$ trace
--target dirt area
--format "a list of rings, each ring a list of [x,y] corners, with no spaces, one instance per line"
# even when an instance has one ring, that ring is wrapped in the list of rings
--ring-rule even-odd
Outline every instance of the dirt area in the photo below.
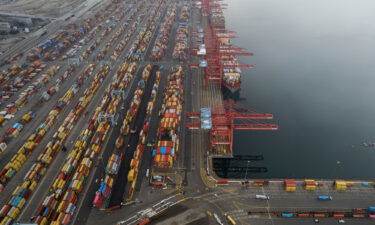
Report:
[[[73,9],[77,5],[85,0],[21,0],[13,1],[9,2],[9,0],[0,0],[1,11],[9,13],[13,12],[14,13],[19,13],[40,16],[56,18],[61,16]]]

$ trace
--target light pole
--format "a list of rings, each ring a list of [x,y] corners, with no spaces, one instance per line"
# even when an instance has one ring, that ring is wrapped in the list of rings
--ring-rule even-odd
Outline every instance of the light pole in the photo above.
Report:
[[[245,174],[245,178],[244,178],[246,181],[247,177],[248,167],[250,162],[249,159],[247,162]]]

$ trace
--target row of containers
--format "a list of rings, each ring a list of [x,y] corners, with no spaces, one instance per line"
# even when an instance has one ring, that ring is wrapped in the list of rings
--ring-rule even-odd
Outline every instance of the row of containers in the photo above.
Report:
[[[130,162],[130,170],[127,179],[130,184],[128,191],[128,196],[127,201],[132,200],[134,196],[134,192],[139,172],[140,164],[143,154],[144,148],[146,144],[146,140],[150,125],[152,117],[152,113],[155,105],[158,91],[161,77],[160,71],[156,71],[156,78],[152,88],[151,95],[147,104],[146,112],[146,116],[144,120],[142,129],[139,134],[139,138],[137,146],[132,158]]]
[[[71,216],[75,212],[67,210],[76,207],[68,206],[77,204],[69,201],[61,197],[72,191],[78,197],[89,174],[96,155],[101,151],[102,145],[111,127],[111,123],[107,120],[105,115],[114,115],[122,95],[113,95],[114,90],[120,92],[124,91],[128,84],[133,79],[137,64],[135,63],[124,63],[120,67],[109,88],[106,89],[105,94],[102,101],[96,109],[94,114],[89,123],[87,129],[83,130],[67,158],[62,170],[52,185],[50,195],[58,202],[51,205],[41,205],[35,220],[36,224],[45,224],[49,222],[52,224],[65,224],[70,223]]]
[[[9,69],[7,73],[0,75],[0,84],[2,84],[10,78],[18,75],[17,77],[24,77],[28,73],[33,73],[33,69],[30,67],[37,67],[41,66],[39,61],[36,61],[40,58],[43,58],[42,54],[46,53],[48,50],[55,49],[55,46],[60,52],[64,49],[68,49],[63,40],[65,37],[69,36],[68,28],[59,31],[54,34],[48,39],[34,48],[30,50],[30,54],[26,57],[26,61],[33,62],[31,65],[26,62],[24,62],[21,67],[19,64],[15,64]],[[88,32],[91,28],[93,24],[98,23],[106,18],[105,16],[95,15],[97,16],[85,20],[81,27],[72,32],[71,36],[81,37]],[[78,38],[72,38],[70,47],[74,44],[78,43]],[[117,8],[112,6],[113,9],[109,10],[111,12]],[[76,24],[72,24],[74,28],[76,28]],[[106,13],[108,18],[109,13],[110,12]],[[11,88],[11,85],[7,86]]]
[[[127,56],[127,59],[134,61],[140,61],[145,53],[148,46],[151,40],[154,30],[155,32],[156,26],[156,21],[160,20],[160,19],[162,15],[161,8],[161,4],[165,2],[159,0],[157,10],[154,8],[150,15],[155,15],[150,17],[147,13],[147,18],[146,25],[140,29],[140,37],[142,37],[142,39],[137,38],[131,47]]]
[[[116,144],[114,152],[109,159],[107,163],[104,176],[101,180],[100,186],[95,195],[94,199],[92,203],[93,207],[102,208],[104,203],[109,200],[115,179],[117,179],[117,175],[122,161],[123,159],[123,155],[121,149],[124,143],[123,138],[124,133],[121,132],[116,140]],[[133,119],[138,111],[140,102],[144,92],[145,84],[147,82],[151,69],[151,65],[147,65],[144,69],[142,73],[142,77],[138,84],[142,83],[143,84],[138,86],[131,101],[130,106],[122,123],[121,129],[131,123]]]
[[[344,191],[353,186],[357,184],[355,182],[340,180],[334,180],[332,184],[334,190],[339,191]],[[313,179],[305,179],[303,182],[303,186],[304,190],[313,191],[317,189],[317,187],[325,186],[326,182],[319,181],[319,182]],[[293,192],[297,190],[297,184],[296,180],[292,179],[285,179],[283,183],[284,189],[284,190],[289,192]],[[269,180],[256,180],[248,182],[250,183],[254,186],[266,186],[269,184]],[[219,180],[217,180],[217,184],[225,185],[229,184],[229,180],[223,179]],[[363,187],[370,187],[373,182],[362,182],[359,184]]]
[[[76,44],[92,31],[94,25],[102,22],[107,19],[111,13],[115,13],[119,15],[124,14],[122,5],[116,5],[111,7],[105,12],[103,16],[98,16],[86,19],[78,28],[77,24],[70,24],[67,29],[62,30],[35,48],[28,54],[27,59],[28,60],[42,59],[46,61],[54,60],[60,56],[70,47]],[[68,28],[72,28],[71,32]]]
[[[106,168],[106,172],[104,176],[101,180],[100,186],[96,193],[92,203],[93,207],[102,208],[105,201],[109,199],[110,197],[114,182],[117,176],[119,168],[123,158],[123,155],[120,150],[123,145],[123,139],[122,135],[128,135],[130,132],[130,126],[136,115],[137,114],[147,81],[149,77],[151,69],[151,65],[149,64],[144,69],[135,91],[128,110],[123,121],[120,129],[121,133],[116,141],[115,152],[113,153],[108,161]],[[143,152],[143,145],[139,144],[136,149],[134,156],[130,163],[131,169],[128,174],[128,181],[132,183],[129,193],[132,197],[135,185],[135,181],[134,177],[137,177],[139,162]],[[152,108],[156,98],[156,93],[160,79],[160,75],[159,71],[156,75],[156,81],[152,91],[152,97],[154,100],[149,103],[148,102],[147,113],[151,115]],[[150,122],[145,122],[144,126],[140,134],[140,139],[144,143]],[[146,35],[144,30],[140,30],[139,38],[146,37],[149,42],[150,38]],[[129,52],[135,52],[133,49],[138,47],[141,42],[136,41],[131,48]],[[148,24],[152,23],[155,21],[148,20]],[[155,27],[147,26],[152,29]]]
[[[84,37],[82,36],[87,34],[87,32],[91,29],[92,25],[101,21],[107,18],[109,14],[107,12],[107,17],[103,16],[97,16],[93,18],[88,19],[84,22],[80,28],[72,32],[72,38],[68,38],[70,41],[63,41],[63,39],[69,35],[68,28],[64,30],[61,30],[54,34],[46,41],[31,50],[29,55],[26,58],[26,60],[34,63],[28,64],[30,63],[24,62],[21,67],[19,64],[14,64],[6,73],[0,74],[0,85],[8,81],[11,83],[4,85],[4,90],[15,90],[27,84],[36,74],[39,71],[45,67],[45,64],[42,64],[36,59],[43,58],[42,54],[47,54],[47,59],[51,54],[47,51],[53,49],[57,50],[61,53],[65,51],[69,47],[79,43],[78,38]],[[5,99],[10,97],[12,93],[5,93]],[[70,24],[75,28],[78,26],[74,24]],[[12,80],[9,78],[17,78]],[[114,11],[117,8],[113,8]]]
[[[96,48],[111,32],[115,27],[115,23],[109,23],[110,20],[107,20],[108,23],[99,24],[97,29],[95,30],[95,34],[104,28],[105,28],[99,37],[90,45],[89,46],[83,54],[82,56],[85,60],[86,59],[93,53]],[[101,60],[107,52],[108,50],[111,46],[121,35],[125,30],[127,28],[127,24],[125,24],[120,27],[120,30],[116,32],[116,33],[110,40],[103,48],[102,50],[97,52],[96,56],[96,60]],[[117,19],[115,20],[119,21],[123,19],[125,15],[123,11],[121,14],[117,15]],[[121,53],[122,49],[117,49],[114,53],[118,54]],[[134,10],[131,16],[133,16],[138,9]],[[90,41],[92,38],[92,36],[90,36]]]
[[[2,223],[9,223],[15,220],[15,219],[22,209],[25,203],[28,199],[45,174],[49,166],[52,162],[57,153],[62,147],[64,142],[69,135],[75,123],[80,117],[82,115],[83,111],[93,97],[92,92],[99,88],[102,76],[97,74],[92,83],[85,91],[84,95],[76,105],[70,112],[56,132],[53,137],[53,140],[49,141],[43,151],[38,155],[37,160],[28,171],[23,179],[23,183],[15,189],[4,206],[2,207],[0,216]],[[94,65],[90,65],[85,71],[85,73],[88,77],[93,71]],[[108,73],[105,69],[100,72]]]
[[[97,51],[95,58],[97,61],[101,61],[108,52],[114,43],[115,42],[116,42],[125,30],[127,26],[125,24],[121,26],[120,26],[119,30],[116,31],[116,32],[109,41],[105,44],[101,50]],[[115,24],[113,24],[105,30],[109,32],[102,33],[107,35],[115,28]],[[106,30],[109,29],[111,30]]]
[[[13,103],[7,105],[5,110],[0,112],[0,125],[2,122],[2,113],[7,115],[3,118],[9,120],[13,118],[17,112],[19,112],[21,108],[27,104],[35,94],[37,94],[42,87],[47,85],[51,79],[58,71],[60,67],[53,65],[47,71],[47,72],[40,77],[31,85],[24,91],[20,95],[18,99]],[[67,78],[71,76],[76,69],[77,65],[72,63],[68,68],[62,75],[49,85],[43,93],[42,93],[37,101],[37,105],[50,100],[51,96],[52,96],[58,92],[63,82],[67,80]],[[9,138],[17,137],[20,133],[26,124],[35,116],[35,112],[29,112],[24,114],[20,121],[17,122],[5,131],[3,137],[4,142],[0,141],[0,143],[4,143],[6,147],[6,144],[11,140]],[[77,79],[78,85],[82,84],[83,80],[81,79]]]
[[[33,151],[39,144],[42,140],[45,135],[50,129],[51,126],[53,126],[58,116],[68,103],[69,104],[80,88],[85,76],[89,75],[94,68],[94,64],[90,64],[82,75],[78,77],[74,83],[70,88],[57,102],[41,124],[36,128],[34,132],[30,135],[26,141],[19,149],[16,153],[6,165],[0,172],[0,190],[4,189],[5,186],[9,181],[25,163],[27,159]]]
[[[46,72],[24,91],[21,93],[16,101],[8,105],[4,110],[0,112],[0,125],[6,121],[14,117],[14,114],[23,106],[30,101],[32,96],[36,94],[39,90],[49,82],[51,77],[56,74],[60,67],[53,64]],[[31,64],[25,63],[20,66],[18,64],[14,64],[8,71],[8,77],[17,75],[16,79],[12,80],[13,84],[8,84],[4,86],[4,90],[13,91],[4,93],[4,100],[8,99],[20,88],[27,84],[30,80],[46,67],[46,64],[41,64],[38,60]],[[72,64],[63,75],[54,82],[47,90],[42,93],[38,102],[39,103],[46,101],[59,90],[60,85],[75,71],[77,64]],[[67,32],[59,32],[53,36],[53,37],[36,48],[39,51],[44,51],[53,45],[56,39],[62,38]],[[19,129],[8,129],[5,135],[6,136],[14,137],[18,135],[21,130]],[[0,145],[1,147],[1,151],[5,151],[7,147],[6,139],[1,139]],[[107,18],[109,14],[105,17],[103,16],[97,17],[97,21],[101,21]],[[5,80],[3,74],[0,77],[0,81]],[[78,27],[75,24],[71,24],[74,28]],[[92,34],[92,30],[88,35]],[[17,128],[21,128],[21,126],[17,126]]]
[[[150,58],[152,60],[161,60],[164,56],[166,52],[173,24],[175,20],[176,14],[177,4],[175,3],[168,9],[167,14],[165,21],[161,24],[158,35],[157,36],[154,47],[153,47]]]
[[[3,91],[0,98],[0,102],[4,102],[6,101],[21,89],[28,83],[44,69],[46,68],[46,64],[43,64],[38,61],[31,63],[15,64],[10,68],[6,71],[0,72],[0,84]]]
[[[158,167],[166,168],[170,168],[173,166],[173,162],[179,149],[179,139],[178,135],[180,131],[180,125],[183,101],[183,84],[184,72],[183,67],[179,66],[172,72],[168,76],[168,82],[166,86],[165,90],[163,94],[163,100],[162,107],[158,115],[162,117],[160,121],[157,133],[158,137],[156,148],[152,150],[153,162],[153,166]]]
[[[300,218],[306,218],[310,217],[319,218],[326,218],[331,217],[340,219],[341,218],[368,218],[375,219],[375,207],[369,207],[367,208],[358,208],[351,210],[353,211],[331,212],[293,212],[275,213],[279,216],[287,218],[297,217]]]
[[[56,65],[52,66],[34,82],[23,91],[22,91],[18,97],[14,102],[7,104],[5,108],[0,111],[0,125],[6,122],[5,121],[13,118],[17,112],[19,112],[21,108],[31,101],[32,97],[40,91],[42,87],[46,86],[54,75],[56,74],[60,67]],[[5,132],[5,136],[14,137],[18,136],[19,132],[23,129],[17,129],[20,126],[14,127],[15,124]],[[22,121],[17,122],[25,126],[25,122],[29,122],[30,121],[25,121],[23,117]],[[15,127],[16,129],[10,129]]]
[[[50,150],[49,148],[51,147],[55,152],[57,150],[62,146],[60,141],[52,145],[48,144],[47,148],[44,153],[49,154]],[[37,166],[36,175],[37,179],[41,178],[44,174],[46,170],[46,167],[41,170],[39,170],[40,166]],[[63,128],[60,132],[60,126],[59,131],[60,133],[56,133],[53,138],[58,138],[56,137],[62,138],[67,137],[66,130],[65,132]],[[129,78],[128,77],[130,76],[125,76],[125,80],[121,83],[119,87],[123,87],[128,82]],[[27,182],[29,183],[24,183],[23,186],[27,186],[31,184],[30,188],[31,187],[35,188],[36,182]],[[103,81],[103,71],[101,70],[98,74],[100,81]],[[134,73],[135,69],[135,64],[131,64],[128,70],[133,71],[132,73]],[[101,68],[105,70],[104,71],[106,74],[110,68],[106,65]],[[1,218],[5,221],[10,221],[13,219],[7,215],[5,218]],[[44,156],[41,158],[46,158],[47,161],[51,162],[51,157],[44,157]],[[70,95],[70,94],[69,90],[66,95],[62,98],[65,99],[65,97]],[[69,125],[68,127],[70,130],[73,126],[74,125]],[[65,122],[72,118],[70,117],[69,116]],[[98,150],[98,146],[92,148]],[[92,98],[93,94],[93,93],[89,94]],[[40,158],[42,157],[38,157],[39,160],[44,160]],[[75,186],[77,185],[79,186],[76,181]],[[69,122],[75,121],[74,119]],[[116,82],[115,82],[111,84],[116,84]],[[17,156],[18,159],[21,156]],[[45,214],[46,212],[42,213]],[[41,171],[40,173],[38,172]],[[36,173],[31,173],[34,174]],[[12,212],[14,211],[13,209]]]
[[[111,56],[111,59],[115,61],[116,60],[118,59],[120,53],[128,43],[130,40],[131,35],[135,32],[137,28],[139,23],[143,20],[145,16],[145,12],[143,12],[139,14],[135,22],[131,25],[127,34],[115,48],[115,49]],[[135,10],[134,10],[132,14],[129,16],[128,20],[129,22],[132,21],[139,11],[140,11],[141,7],[140,6]]]
[[[122,91],[128,86],[128,80],[134,76],[136,64],[129,64],[125,63],[120,66],[110,86],[105,90],[105,94],[90,120],[87,128],[82,131],[65,161],[63,166],[50,189],[50,193],[45,199],[43,203],[39,208],[34,222],[38,224],[69,224],[74,213],[79,196],[83,189],[84,185],[93,166],[93,161],[98,153],[99,153],[111,127],[110,121],[102,116],[105,115],[113,115],[115,112],[121,99],[121,95],[113,95],[111,90],[117,90]]]
[[[51,112],[52,112],[56,115],[52,115],[53,117],[57,117],[55,108],[57,108],[59,112],[65,105],[76,93],[83,83],[84,79],[86,79],[88,74],[92,70],[94,69],[94,65],[90,64],[86,69],[84,73],[76,79],[76,81],[61,99],[59,99],[58,103]],[[26,159],[24,160],[18,160],[20,163],[17,162],[17,160],[12,160],[15,158],[19,158],[23,159],[24,157],[19,156],[11,158],[12,159],[3,170],[0,171],[0,193],[4,188],[8,181],[16,172]],[[69,76],[73,74],[77,65],[73,63],[62,76],[61,78],[56,80],[55,84],[54,84],[48,89],[49,93],[43,93],[42,97],[46,100],[46,95],[48,96],[47,98],[48,100],[51,94],[52,96],[55,92],[51,91],[51,89],[58,90],[58,88]],[[44,137],[45,130],[40,133],[44,135],[36,135],[35,133],[29,137],[29,142],[26,143],[32,148],[31,151],[36,147],[35,143],[31,144],[31,140],[35,137],[37,138],[33,141],[37,143]],[[0,142],[2,151],[6,149],[6,139],[0,139],[1,143]],[[17,129],[11,133],[14,136],[18,135],[20,129]],[[51,74],[52,72],[56,73],[58,68],[52,67]],[[20,150],[24,151],[22,146]],[[16,126],[19,128],[22,126]]]
[[[20,93],[16,100],[13,101],[8,104],[3,108],[1,109],[0,114],[0,125],[3,125],[4,122],[14,117],[16,113],[32,99],[32,97],[40,91],[42,87],[45,87],[46,85],[51,79],[58,71],[61,67],[53,65],[43,74],[35,81],[24,90]],[[33,73],[32,77],[36,77],[37,73]],[[24,78],[20,77],[15,79],[17,80],[21,80]]]
[[[172,57],[173,55],[173,59],[183,61],[187,60],[187,50],[189,46],[188,45],[188,22],[190,13],[190,9],[188,5],[184,5],[181,10],[180,15],[180,22],[177,31],[175,43],[175,48],[174,46]]]
[[[352,182],[341,180],[334,180],[333,184],[333,188],[337,191],[344,191],[348,189],[350,187],[354,185],[354,182]],[[317,186],[322,186],[325,184],[321,182],[316,182],[315,180],[311,179],[306,179],[305,181],[304,179],[303,185],[305,190],[316,190]],[[293,192],[296,191],[297,187],[296,181],[292,179],[285,179],[284,182],[284,189],[289,192]],[[362,186],[368,186],[368,185],[365,181],[364,183],[363,181]]]

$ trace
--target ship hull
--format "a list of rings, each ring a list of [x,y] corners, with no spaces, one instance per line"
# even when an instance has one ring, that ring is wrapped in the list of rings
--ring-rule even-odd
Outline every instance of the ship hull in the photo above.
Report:
[[[223,85],[222,88],[222,92],[224,99],[225,100],[230,99],[234,99],[232,100],[238,101],[240,97],[240,90],[242,89],[238,88],[240,89],[230,89],[227,87]]]

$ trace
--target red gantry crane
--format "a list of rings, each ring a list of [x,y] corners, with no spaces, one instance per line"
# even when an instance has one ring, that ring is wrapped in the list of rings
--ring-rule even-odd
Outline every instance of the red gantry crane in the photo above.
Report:
[[[195,112],[187,113],[187,116],[191,119],[198,119],[201,121],[189,123],[186,126],[190,129],[209,129],[209,137],[210,149],[213,154],[232,154],[233,150],[233,136],[234,130],[277,130],[279,125],[259,122],[258,120],[269,119],[274,119],[272,114],[259,113],[247,107],[233,101],[234,100],[229,100],[219,107],[209,108],[202,108],[200,112]],[[202,112],[209,110],[208,114]]]
[[[204,31],[204,45],[201,45],[205,50],[204,58],[207,64],[208,65],[204,68],[205,78],[205,84],[218,84],[221,88],[223,81],[223,70],[228,69],[254,68],[254,65],[245,64],[236,59],[237,60],[233,60],[234,57],[239,56],[251,56],[254,54],[246,51],[246,49],[235,46],[230,44],[229,40],[234,38],[238,38],[237,36],[233,36],[236,32],[223,29],[214,28],[210,27]],[[192,55],[199,55],[199,47],[197,48],[192,48]]]

